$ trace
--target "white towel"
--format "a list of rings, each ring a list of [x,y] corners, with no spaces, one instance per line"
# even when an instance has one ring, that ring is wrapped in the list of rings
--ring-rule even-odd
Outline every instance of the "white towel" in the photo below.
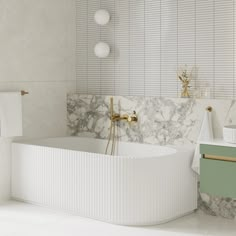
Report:
[[[22,97],[20,92],[0,92],[0,136],[3,137],[11,137],[22,136],[23,132],[22,119]]]
[[[212,113],[208,111],[205,111],[205,112],[201,127],[197,142],[196,146],[193,160],[192,164],[192,168],[196,173],[200,174],[200,160],[201,156],[200,151],[200,143],[203,141],[209,141],[213,140],[214,136],[213,134],[212,119]]]

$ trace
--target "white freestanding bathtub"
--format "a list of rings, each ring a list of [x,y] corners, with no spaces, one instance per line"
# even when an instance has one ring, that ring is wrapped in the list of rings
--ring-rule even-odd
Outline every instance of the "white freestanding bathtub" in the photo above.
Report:
[[[89,138],[65,137],[23,142],[13,143],[12,148],[12,197],[18,200],[73,212],[79,215],[117,224],[130,225],[150,225],[162,223],[190,213],[197,208],[197,178],[190,167],[193,154],[193,150],[182,148],[175,148],[133,143],[119,142],[117,156],[103,155],[107,141]]]

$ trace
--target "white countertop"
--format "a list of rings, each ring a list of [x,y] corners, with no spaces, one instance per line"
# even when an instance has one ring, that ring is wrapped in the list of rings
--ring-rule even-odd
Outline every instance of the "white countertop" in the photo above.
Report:
[[[206,141],[201,141],[200,144],[214,145],[219,146],[231,147],[235,147],[236,149],[236,144],[231,143],[227,143],[222,139],[212,139],[214,140]]]

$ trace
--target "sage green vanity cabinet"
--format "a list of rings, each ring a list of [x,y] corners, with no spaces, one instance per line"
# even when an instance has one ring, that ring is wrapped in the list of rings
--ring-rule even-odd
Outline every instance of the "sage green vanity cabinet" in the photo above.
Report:
[[[236,147],[224,146],[210,145],[204,144],[200,144],[200,153],[203,155],[207,155],[205,154],[219,156],[232,157],[236,159]]]
[[[204,193],[208,193],[208,194],[217,196],[222,197],[236,198],[236,147],[224,146],[216,145],[200,144],[200,152],[202,155],[200,162],[200,191]]]

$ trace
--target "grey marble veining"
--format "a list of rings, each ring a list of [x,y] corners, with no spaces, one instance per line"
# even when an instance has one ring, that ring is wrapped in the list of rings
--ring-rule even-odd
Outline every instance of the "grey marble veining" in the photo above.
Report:
[[[140,142],[160,144],[162,145],[188,142],[187,136],[191,128],[197,121],[190,118],[195,101],[191,100],[182,100],[174,101],[174,99],[152,98],[143,99],[139,97],[116,97],[115,102],[115,111],[122,114],[130,114],[134,110],[137,112],[139,120],[137,124],[129,124],[126,122],[118,122],[118,136],[122,141]],[[109,117],[109,97],[99,96],[80,96],[75,94],[68,97],[68,124],[70,135],[84,135],[99,138],[107,138],[109,133],[110,120]]]
[[[176,98],[152,97],[132,97],[114,96],[114,111],[121,114],[131,114],[134,109],[137,113],[139,122],[130,124],[122,121],[117,123],[117,138],[122,141],[145,143],[163,145],[178,145],[195,144],[198,136],[206,107],[210,105],[213,107],[213,128],[215,138],[222,138],[222,129],[225,124],[236,123],[236,102],[233,100],[200,100]],[[68,117],[68,133],[72,136],[81,136],[104,139],[108,139],[110,124],[110,96],[82,95],[75,93],[68,95],[67,103]],[[225,198],[219,198],[205,194],[199,194],[199,208],[208,214],[220,216],[230,219],[236,217],[236,200]]]
[[[199,193],[198,203],[199,209],[206,213],[207,214],[214,216],[219,216],[230,219],[235,219],[236,217],[236,199],[228,198],[223,198],[215,196],[210,196],[207,194],[203,193]]]

